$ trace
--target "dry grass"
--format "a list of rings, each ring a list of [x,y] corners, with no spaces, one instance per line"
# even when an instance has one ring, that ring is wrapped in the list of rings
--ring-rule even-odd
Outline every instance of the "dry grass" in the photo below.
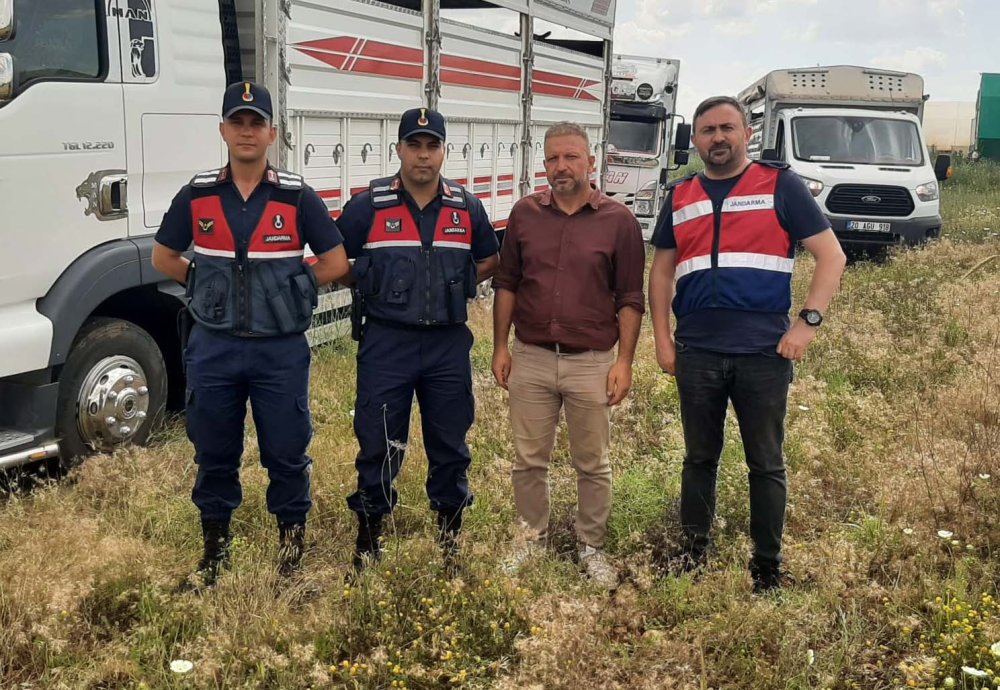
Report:
[[[433,539],[423,484],[426,464],[416,424],[387,555],[377,571],[349,588],[344,583],[354,525],[343,499],[353,488],[353,343],[343,342],[315,353],[313,380],[315,509],[308,529],[311,546],[302,579],[283,585],[275,577],[276,529],[264,506],[265,479],[250,429],[244,466],[245,504],[237,514],[234,568],[204,597],[175,591],[201,550],[196,513],[188,498],[193,478],[192,452],[178,420],[168,426],[154,446],[91,459],[66,480],[8,496],[0,509],[0,688],[610,688],[745,689],[947,687],[988,687],[960,671],[963,665],[1000,673],[989,646],[1000,639],[997,596],[1000,485],[1000,261],[980,262],[1000,250],[1000,219],[994,187],[960,169],[947,210],[957,238],[895,256],[885,265],[852,265],[836,305],[793,385],[787,428],[791,497],[786,540],[787,563],[797,582],[778,597],[753,598],[746,573],[748,509],[746,479],[736,425],[731,423],[720,480],[717,559],[700,579],[662,577],[653,569],[652,548],[672,539],[682,445],[675,385],[655,367],[649,328],[643,332],[632,397],[615,413],[613,449],[616,489],[609,547],[627,579],[613,598],[581,582],[571,558],[575,482],[561,433],[553,475],[555,551],[513,580],[500,574],[498,565],[514,534],[508,473],[512,454],[504,395],[489,379],[488,304],[474,308],[477,422],[472,434],[476,504],[469,514],[464,578],[447,582]],[[798,296],[805,290],[810,261],[803,259],[795,276]],[[174,674],[168,665],[179,658],[194,662],[190,674]]]

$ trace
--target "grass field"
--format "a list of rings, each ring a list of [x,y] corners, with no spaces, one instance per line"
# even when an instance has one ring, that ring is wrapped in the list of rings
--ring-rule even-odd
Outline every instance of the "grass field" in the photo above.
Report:
[[[426,462],[415,425],[386,556],[377,571],[351,586],[343,584],[356,524],[343,499],[353,488],[354,344],[345,340],[316,352],[312,379],[314,498],[304,575],[288,585],[274,575],[277,534],[264,503],[265,481],[250,428],[244,469],[245,503],[236,516],[234,566],[204,597],[175,590],[201,554],[198,518],[189,498],[195,470],[181,420],[173,420],[151,446],[93,458],[62,481],[11,494],[0,506],[0,688],[399,688],[604,689],[1000,688],[1000,581],[1000,167],[961,167],[944,188],[945,238],[925,248],[896,254],[883,264],[855,263],[792,387],[786,453],[791,476],[785,560],[795,582],[779,595],[759,598],[750,595],[747,481],[736,424],[730,423],[720,476],[716,558],[701,579],[662,577],[653,567],[653,553],[674,539],[682,444],[676,388],[655,364],[648,321],[641,337],[632,396],[615,412],[612,449],[615,489],[609,548],[625,580],[612,598],[581,580],[572,559],[575,482],[561,431],[552,476],[554,549],[511,580],[497,566],[517,535],[509,479],[512,452],[504,393],[491,383],[488,302],[474,307],[474,365],[479,417],[471,435],[475,504],[468,514],[463,578],[445,580],[423,487]],[[804,294],[811,266],[805,257],[794,275],[798,303]],[[176,659],[194,663],[188,674],[170,671]]]

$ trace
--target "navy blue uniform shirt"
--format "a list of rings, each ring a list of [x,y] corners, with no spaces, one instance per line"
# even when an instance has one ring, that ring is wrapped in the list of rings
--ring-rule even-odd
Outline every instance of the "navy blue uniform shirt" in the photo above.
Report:
[[[376,212],[370,201],[370,192],[366,190],[353,196],[344,207],[342,215],[338,218],[338,225],[344,237],[344,245],[348,258],[354,259],[361,255]],[[492,225],[480,200],[467,190],[463,190],[472,225],[472,243],[471,252],[476,262],[485,260],[498,253],[498,241]],[[405,203],[418,227],[424,248],[429,248],[432,244],[438,218],[442,205],[440,192],[422,211],[404,188],[401,193]]]
[[[266,176],[245,202],[234,182],[230,181],[217,187],[223,211],[237,243],[248,243],[252,233],[259,221],[270,198],[274,183],[269,182]],[[324,202],[310,186],[304,184],[299,206],[298,225],[300,236],[315,255],[322,254],[342,244],[344,240],[337,225],[333,220]],[[183,252],[190,248],[193,241],[191,213],[190,209],[191,195],[190,185],[185,185],[174,198],[155,237],[156,242],[173,250]]]
[[[678,320],[674,338],[687,346],[723,353],[742,354],[762,352],[774,353],[778,343],[789,327],[789,315],[724,309],[705,309],[693,312]],[[789,169],[780,170],[775,191],[775,210],[781,226],[790,236],[793,243],[820,233],[830,227],[830,223],[799,176]],[[672,218],[672,192],[661,209],[651,243],[658,249],[676,249]],[[742,175],[720,180],[709,179],[699,172],[699,181],[714,205],[718,206],[731,191]]]

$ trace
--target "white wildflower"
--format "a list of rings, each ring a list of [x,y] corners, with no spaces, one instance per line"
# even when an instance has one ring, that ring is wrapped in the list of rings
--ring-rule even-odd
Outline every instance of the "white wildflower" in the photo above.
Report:
[[[185,674],[190,672],[194,669],[194,664],[188,660],[179,659],[171,661],[170,666],[171,671],[178,674]]]
[[[942,539],[947,540],[951,539],[953,536],[953,532],[946,530],[940,530],[937,532],[937,536]]]

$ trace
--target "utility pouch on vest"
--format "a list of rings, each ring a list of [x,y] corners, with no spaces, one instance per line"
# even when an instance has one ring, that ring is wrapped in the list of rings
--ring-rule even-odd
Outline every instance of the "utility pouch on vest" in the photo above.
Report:
[[[464,281],[456,280],[447,284],[448,316],[450,322],[455,323],[464,322],[467,318],[467,300],[466,293],[467,287]]]
[[[376,291],[375,277],[370,256],[361,256],[356,259],[353,265],[352,271],[354,276],[356,289],[366,295],[373,295]]]
[[[177,313],[177,329],[180,345],[182,373],[186,372],[186,357],[184,356],[190,336],[191,331],[195,322],[188,308],[183,306]]]
[[[352,290],[352,299],[350,316],[351,326],[351,336],[353,340],[360,341],[363,335],[364,317],[364,295],[361,290],[355,286]]]
[[[225,276],[217,272],[210,277],[208,286],[204,289],[199,291],[201,297],[191,301],[190,306],[204,319],[210,322],[221,323],[226,317],[229,293],[229,282]],[[201,276],[203,282],[206,276]],[[196,281],[191,281],[192,286]]]
[[[401,258],[394,261],[389,272],[387,289],[383,295],[383,299],[387,304],[402,305],[408,304],[410,293],[416,278],[416,266],[408,259]]]
[[[302,319],[311,319],[314,311],[318,304],[318,288],[315,276],[312,270],[307,264],[303,264],[303,272],[297,275],[292,276],[291,280],[293,300],[298,309],[298,316]]]
[[[264,261],[254,266],[264,288],[266,300],[281,333],[288,334],[296,332],[296,320],[293,316],[285,295],[274,274],[273,268]]]
[[[478,283],[478,269],[475,261],[470,252],[466,275],[466,297],[470,299],[477,297]]]

